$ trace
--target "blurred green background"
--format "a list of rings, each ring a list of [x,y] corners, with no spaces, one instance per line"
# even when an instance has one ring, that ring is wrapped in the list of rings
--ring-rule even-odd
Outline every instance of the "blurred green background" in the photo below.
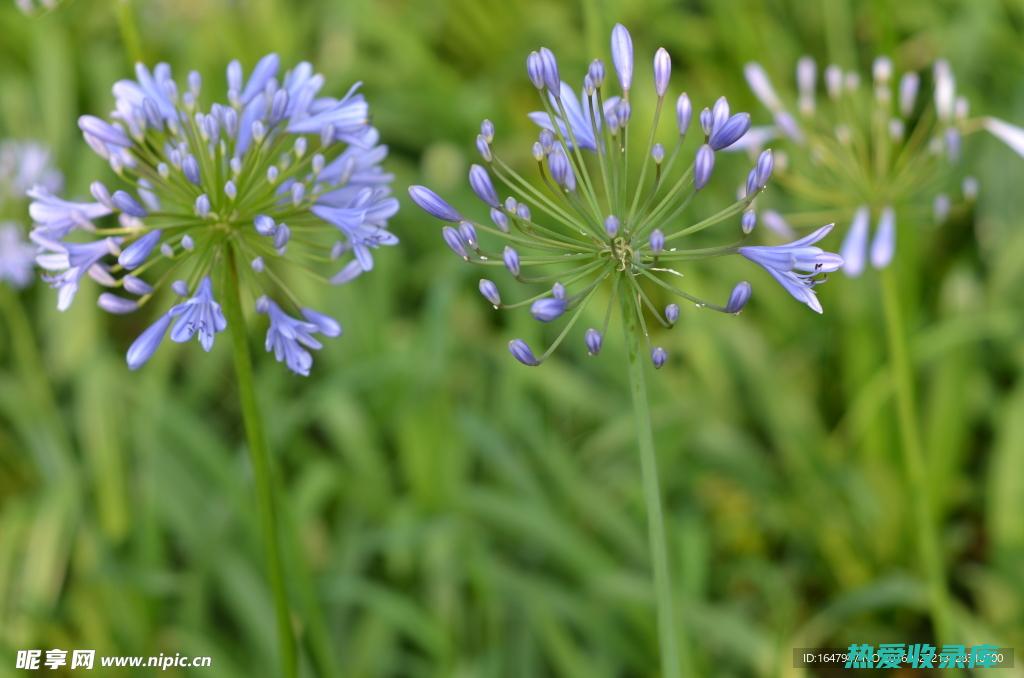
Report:
[[[479,121],[492,118],[504,156],[525,158],[535,132],[524,115],[537,104],[523,67],[528,51],[546,44],[558,54],[564,79],[577,83],[591,57],[607,58],[607,35],[616,20],[630,26],[644,77],[655,47],[668,47],[674,60],[673,91],[687,90],[699,109],[720,95],[765,121],[742,79],[742,64],[755,58],[783,77],[802,53],[866,70],[875,54],[890,54],[901,71],[948,57],[973,110],[1024,123],[1024,4],[1018,1],[582,0],[295,1],[167,0],[131,3],[69,0],[55,11],[27,17],[7,2],[0,6],[0,137],[40,139],[52,147],[71,195],[85,195],[89,180],[111,174],[80,138],[75,122],[80,113],[107,114],[114,80],[130,76],[133,58],[170,62],[179,80],[194,67],[220,89],[226,62],[237,57],[248,67],[267,51],[314,62],[335,97],[360,79],[385,142],[403,210],[391,225],[403,244],[379,253],[376,270],[348,287],[304,289],[311,306],[340,317],[347,334],[317,354],[313,375],[304,381],[258,352],[257,381],[288,511],[289,579],[301,635],[305,676],[654,676],[659,665],[642,496],[621,341],[614,329],[599,360],[587,358],[580,335],[540,369],[526,369],[508,357],[507,339],[542,334],[528,313],[495,314],[475,291],[479,270],[461,264],[442,244],[438,227],[405,198],[408,183],[426,183],[459,205],[473,200],[465,180]],[[659,339],[674,357],[650,382],[677,593],[698,676],[793,676],[792,647],[845,647],[854,642],[932,642],[896,434],[876,276],[835,278],[819,291],[827,312],[818,318],[745,261],[720,260],[690,280],[721,295],[741,277],[754,283],[755,298],[740,318],[685,309],[679,327]],[[150,317],[109,318],[92,306],[93,284],[66,315],[55,312],[55,293],[38,283],[18,296],[4,286],[0,344],[0,676],[14,674],[14,652],[24,648],[94,648],[101,654],[210,654],[214,667],[196,675],[269,676],[275,663],[274,621],[226,339],[210,353],[166,344],[144,371],[129,374],[122,354]],[[919,231],[942,244],[917,275],[919,311],[910,319],[926,449],[961,638],[942,640],[1024,648],[1024,325],[1024,230],[1020,214],[1021,159],[991,138],[974,135],[966,140],[967,166],[982,184],[978,203],[941,229]],[[747,168],[739,158],[707,190],[710,204],[729,203]]]

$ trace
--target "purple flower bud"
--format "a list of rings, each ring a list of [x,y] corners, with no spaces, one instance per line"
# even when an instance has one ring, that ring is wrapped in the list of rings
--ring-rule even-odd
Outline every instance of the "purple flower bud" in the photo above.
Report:
[[[724,125],[729,118],[730,110],[730,106],[725,96],[720,96],[716,101],[712,109],[711,133],[713,134]]]
[[[186,234],[181,238],[180,243],[181,247],[186,251],[190,252],[194,250],[195,246],[193,238],[189,235]]]
[[[744,307],[749,300],[752,294],[752,288],[749,282],[743,281],[736,285],[732,291],[729,299],[725,308],[725,312],[733,314],[739,313]]]
[[[751,122],[749,114],[745,113],[741,113],[732,116],[726,120],[723,124],[716,126],[708,142],[713,150],[721,150],[730,146],[744,136],[750,128]]]
[[[461,237],[468,247],[475,250],[477,249],[478,242],[476,230],[472,223],[467,221],[463,221],[459,223],[458,230]]]
[[[538,139],[544,150],[545,154],[551,152],[555,141],[554,133],[550,130],[546,129],[542,129],[538,135]]]
[[[543,161],[546,154],[543,145],[539,142],[534,142],[531,148],[531,152],[533,157],[538,163]]]
[[[963,179],[962,186],[962,191],[966,200],[971,201],[976,201],[979,191],[979,182],[977,178],[973,176],[968,176]]]
[[[291,185],[291,196],[293,205],[297,207],[302,204],[305,194],[305,184],[300,182],[296,182]],[[231,200],[234,200],[237,192],[233,182],[229,181],[225,187],[225,192]],[[230,186],[230,192],[227,190]]]
[[[654,347],[651,352],[651,359],[655,369],[659,369],[663,367],[667,360],[667,353],[663,347]]]
[[[539,50],[542,69],[544,85],[553,93],[559,93],[561,82],[557,62],[554,54],[546,47]]]
[[[662,144],[657,143],[653,145],[651,153],[652,158],[657,165],[659,165],[663,162],[665,155],[665,150]]]
[[[873,78],[876,83],[883,85],[888,84],[891,79],[893,70],[893,65],[890,58],[883,56],[878,56],[873,63]]]
[[[565,300],[566,296],[566,289],[562,283],[556,282],[552,288],[552,296],[557,299]]]
[[[616,24],[613,29],[611,37],[611,49],[613,62],[623,91],[628,94],[631,87],[633,72],[633,63],[634,57],[632,41],[629,31],[621,24]]]
[[[744,234],[750,234],[756,226],[757,216],[755,211],[751,210],[748,210],[743,213],[741,220],[741,229]]]
[[[933,203],[933,215],[936,222],[940,223],[944,222],[950,213],[952,204],[949,195],[941,193],[935,196]]]
[[[576,187],[576,182],[573,170],[567,157],[559,146],[548,157],[549,169],[553,180],[560,186],[569,191],[574,191]]]
[[[754,198],[759,189],[757,182],[757,172],[756,168],[751,169],[746,180],[744,196],[748,199]]]
[[[527,221],[531,221],[531,212],[529,207],[524,203],[518,203],[516,206],[516,213],[517,217],[523,220]]]
[[[841,68],[837,65],[831,64],[824,70],[824,78],[827,92],[830,98],[834,100],[840,96],[842,89],[843,74]]]
[[[272,217],[265,215],[257,215],[254,220],[254,228],[261,236],[271,236],[276,228],[276,223]]]
[[[654,229],[651,233],[649,239],[649,243],[652,253],[656,256],[660,254],[664,250],[665,238],[664,233],[659,229]]]
[[[817,65],[813,58],[805,56],[798,60],[796,72],[799,95],[799,103],[801,112],[805,114],[811,114],[814,109],[814,96],[817,71]]]
[[[529,366],[536,366],[540,364],[539,360],[535,357],[532,351],[525,341],[519,339],[515,339],[509,342],[509,349],[514,358],[523,364]]]
[[[145,217],[147,214],[146,210],[129,194],[122,190],[117,190],[112,197],[112,202],[118,210],[132,217]]]
[[[449,248],[464,259],[469,259],[464,241],[457,230],[449,226],[442,227],[442,236]]]
[[[527,73],[532,83],[538,90],[543,89],[544,83],[543,64],[539,53],[534,51],[529,54],[527,61]]]
[[[477,135],[476,144],[477,149],[484,161],[489,163],[494,159],[488,142],[483,135]]]
[[[589,355],[596,356],[602,348],[603,338],[602,334],[597,330],[593,328],[589,328],[585,334],[585,342]]]
[[[109,293],[102,293],[98,299],[98,306],[103,310],[109,313],[119,315],[128,314],[133,312],[138,309],[138,301],[128,299]]]
[[[251,269],[256,273],[262,273],[265,269],[265,263],[262,257],[258,256],[250,261]]]
[[[549,298],[535,300],[531,306],[531,313],[536,320],[547,323],[559,318],[565,312],[567,305],[565,299]]]
[[[123,288],[129,293],[141,296],[149,294],[153,292],[154,288],[143,280],[132,275],[125,275],[122,279]]]
[[[620,228],[620,221],[615,215],[609,215],[604,222],[606,232],[609,237],[613,238],[617,236]]]
[[[310,322],[317,327],[318,331],[328,337],[339,337],[342,333],[342,329],[339,322],[330,316],[318,312],[308,308],[302,308],[301,312],[306,321]]]
[[[756,165],[756,183],[759,188],[764,188],[767,184],[772,174],[774,163],[774,158],[771,149],[767,149],[759,155]]]
[[[954,127],[950,127],[945,130],[944,139],[948,159],[952,163],[958,162],[961,154],[961,138],[959,130]]]
[[[192,183],[196,185],[201,185],[201,180],[200,169],[197,160],[192,154],[188,154],[182,162],[182,170],[187,179]]]
[[[163,231],[155,230],[146,234],[133,242],[122,250],[118,258],[118,262],[127,270],[133,270],[145,262],[161,239]]]
[[[870,209],[866,206],[860,206],[854,214],[850,228],[844,238],[839,252],[844,261],[843,271],[848,277],[857,277],[863,272],[867,251],[868,233],[870,225]]]
[[[688,96],[686,93],[681,93],[677,99],[676,107],[677,125],[680,135],[685,136],[691,121],[692,115],[692,105]]]
[[[893,259],[895,247],[895,215],[892,207],[885,207],[880,216],[875,236],[872,241],[870,255],[872,264],[877,270],[887,267]]]
[[[713,114],[709,108],[705,107],[700,113],[699,118],[700,125],[705,137],[709,137],[713,129]]]
[[[798,124],[791,114],[781,111],[775,114],[774,119],[775,124],[785,136],[799,143],[803,141],[803,134]]]
[[[667,322],[671,325],[675,325],[679,318],[680,312],[680,307],[674,303],[669,303],[665,309],[665,317]]]
[[[95,199],[105,207],[113,211],[114,207],[110,193],[104,184],[99,181],[94,181],[90,186],[90,192]]]
[[[208,196],[205,194],[201,194],[196,198],[194,208],[195,214],[203,219],[208,216],[211,209],[211,205]]]
[[[127,364],[130,370],[137,370],[150,359],[164,338],[172,318],[170,314],[165,314],[142,333],[130,346],[126,356]]]
[[[492,143],[495,133],[495,128],[493,122],[488,119],[484,119],[481,124],[480,133],[488,143]]]
[[[714,152],[710,145],[704,144],[698,150],[695,161],[694,184],[696,190],[701,190],[709,181],[713,170],[715,161]]]
[[[495,188],[486,169],[479,165],[473,164],[470,169],[469,176],[470,184],[473,190],[480,199],[492,207],[498,207],[500,204]]]
[[[620,99],[616,107],[616,114],[620,127],[625,127],[628,125],[631,115],[631,105],[626,99]]]
[[[901,78],[899,86],[899,109],[902,116],[907,117],[912,114],[916,100],[920,82],[920,78],[918,74],[914,72],[907,72]]]
[[[450,205],[431,190],[423,186],[415,185],[409,187],[409,194],[413,201],[422,209],[432,216],[440,220],[453,223],[462,220],[461,215]]]
[[[595,88],[600,88],[603,86],[605,78],[605,67],[603,61],[596,59],[590,63],[588,70],[588,75],[592,83]]]
[[[89,115],[84,115],[79,118],[78,123],[81,130],[86,135],[91,136],[105,143],[121,147],[129,147],[132,143],[130,139],[120,127],[116,127],[97,117]]]
[[[493,222],[502,232],[509,232],[508,216],[497,207],[490,210],[490,215]]]
[[[487,279],[481,279],[479,282],[479,290],[482,296],[486,299],[497,309],[501,304],[501,298],[497,287],[494,282]]]
[[[664,96],[668,88],[671,72],[671,58],[667,51],[663,48],[659,48],[656,52],[654,59],[654,79],[656,92],[659,98]]]
[[[519,256],[516,250],[509,246],[505,246],[503,254],[503,260],[508,271],[515,277],[519,277],[520,273],[520,263]]]

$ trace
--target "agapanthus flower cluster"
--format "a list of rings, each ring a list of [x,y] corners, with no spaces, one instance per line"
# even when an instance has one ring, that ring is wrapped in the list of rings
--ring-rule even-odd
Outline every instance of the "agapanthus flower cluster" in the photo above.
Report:
[[[27,231],[25,222],[26,192],[31,186],[40,185],[52,191],[59,191],[62,184],[62,175],[51,167],[49,151],[43,145],[33,142],[8,140],[0,143],[0,283],[7,283],[18,289],[27,286],[33,279],[35,248],[24,238]]]
[[[875,59],[869,84],[863,83],[858,73],[829,64],[820,75],[815,60],[806,56],[796,63],[796,92],[777,93],[762,65],[750,63],[744,69],[751,90],[772,115],[772,125],[755,128],[738,147],[757,151],[766,142],[780,136],[793,149],[778,166],[778,181],[785,189],[823,210],[832,220],[850,224],[841,247],[845,274],[859,276],[869,263],[879,269],[889,265],[895,254],[897,212],[911,223],[922,223],[930,212],[936,222],[945,221],[954,206],[976,199],[978,180],[958,173],[964,135],[986,128],[1024,156],[1024,131],[994,118],[970,118],[967,98],[957,95],[954,76],[948,61],[936,61],[932,70],[932,96],[921,96],[922,78],[917,72],[905,72],[897,78],[891,60],[883,56]],[[761,215],[784,232],[788,222],[773,211]]]
[[[496,130],[490,121],[483,121],[476,145],[483,163],[471,166],[468,183],[490,213],[489,223],[468,216],[422,185],[409,188],[412,199],[430,215],[446,223],[441,232],[447,245],[464,260],[484,268],[504,269],[507,276],[541,290],[524,300],[509,303],[490,274],[479,281],[480,294],[496,308],[529,307],[533,316],[543,324],[568,318],[554,342],[538,356],[521,338],[509,343],[511,354],[525,365],[538,365],[556,349],[601,290],[609,290],[603,324],[586,330],[582,336],[590,355],[600,352],[614,307],[621,307],[624,322],[634,316],[648,344],[653,365],[660,368],[668,358],[665,349],[651,344],[647,318],[670,328],[681,318],[677,302],[661,307],[655,301],[661,294],[725,313],[738,314],[752,294],[749,282],[738,282],[723,305],[711,303],[679,288],[683,267],[698,260],[738,253],[763,267],[796,298],[818,312],[822,311],[813,288],[842,263],[840,258],[815,246],[830,230],[830,225],[785,246],[743,246],[755,223],[754,198],[766,187],[774,167],[771,150],[760,153],[736,201],[700,221],[687,221],[687,208],[712,179],[717,153],[739,142],[750,129],[750,115],[731,111],[725,97],[698,114],[700,142],[694,155],[682,150],[694,117],[691,101],[685,92],[675,99],[674,112],[665,112],[672,62],[666,49],[658,49],[653,61],[656,108],[651,126],[637,130],[630,101],[634,70],[633,42],[626,28],[616,24],[611,37],[612,60],[622,96],[609,96],[604,62],[595,59],[587,70],[580,93],[561,79],[555,55],[546,47],[528,55],[527,75],[540,94],[542,110],[529,116],[541,129],[532,150],[540,181],[530,182],[499,157],[492,147]],[[717,247],[685,248],[686,238],[731,220],[737,240]],[[659,142],[659,122],[670,117],[673,129],[669,149]],[[639,162],[629,154],[638,139],[645,151]],[[507,197],[500,196],[494,178],[509,191]]]
[[[191,71],[183,88],[172,79],[169,65],[136,66],[136,78],[114,84],[115,108],[108,121],[88,114],[78,121],[88,145],[108,162],[123,184],[114,189],[97,180],[91,184],[92,202],[67,202],[43,187],[33,188],[30,212],[36,226],[31,238],[43,249],[37,260],[51,285],[58,289],[58,308],[67,309],[86,275],[108,289],[99,296],[99,306],[112,314],[131,313],[147,303],[166,284],[180,299],[133,343],[127,354],[129,368],[137,369],[151,357],[169,331],[173,342],[185,342],[196,336],[206,351],[227,325],[215,292],[230,276],[237,276],[255,300],[255,310],[269,317],[265,348],[294,372],[307,376],[313,361],[309,350],[322,348],[317,336],[336,337],[342,332],[337,321],[303,306],[286,284],[288,268],[340,285],[373,268],[372,249],[398,241],[385,227],[399,206],[389,189],[392,177],[379,166],[387,153],[369,119],[368,105],[355,84],[341,99],[319,95],[325,79],[304,62],[279,77],[279,58],[272,54],[261,59],[246,80],[237,60],[227,67],[227,101],[201,106],[201,75]]]

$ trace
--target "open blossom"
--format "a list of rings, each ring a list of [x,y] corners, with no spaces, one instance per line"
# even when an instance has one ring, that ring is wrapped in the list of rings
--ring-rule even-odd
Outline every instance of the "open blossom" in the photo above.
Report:
[[[776,90],[763,66],[749,62],[744,69],[749,86],[773,119],[769,126],[755,128],[737,148],[758,149],[774,138],[792,149],[779,171],[798,179],[785,184],[796,194],[834,214],[836,220],[849,224],[840,249],[846,275],[859,276],[869,264],[877,269],[888,267],[896,253],[898,212],[932,213],[936,221],[946,220],[954,203],[956,178],[965,135],[984,128],[1024,157],[1024,130],[992,117],[970,118],[968,100],[957,95],[954,75],[948,62],[939,59],[933,66],[933,91],[931,97],[921,96],[921,75],[911,71],[896,77],[892,62],[884,56],[875,60],[868,86],[863,85],[860,75],[830,64],[820,72],[814,60],[804,56],[796,65],[796,92]],[[972,202],[977,194],[977,180],[969,176],[961,179],[960,198]],[[776,213],[776,223],[785,226]]]
[[[585,329],[583,340],[589,355],[599,354],[614,308],[621,309],[623,321],[640,326],[655,368],[666,364],[668,352],[651,342],[647,321],[671,327],[681,320],[679,304],[662,305],[661,297],[685,299],[698,307],[733,314],[740,312],[752,295],[749,282],[737,282],[724,305],[713,304],[677,287],[683,268],[701,260],[738,254],[763,267],[796,299],[821,313],[814,287],[841,264],[841,258],[814,245],[831,227],[784,246],[747,246],[743,243],[757,223],[753,202],[771,178],[775,162],[770,149],[759,153],[738,199],[702,220],[688,219],[687,207],[714,178],[716,154],[741,142],[750,131],[750,114],[733,111],[724,96],[695,117],[689,97],[684,92],[675,99],[674,113],[663,114],[671,77],[671,58],[664,48],[652,59],[657,110],[650,128],[639,128],[632,115],[634,56],[631,37],[624,25],[615,26],[611,40],[612,61],[622,94],[610,97],[604,62],[595,59],[587,70],[579,97],[576,88],[562,80],[554,54],[545,47],[528,55],[527,74],[539,93],[542,110],[528,116],[540,129],[531,149],[541,180],[532,184],[494,153],[494,124],[484,120],[476,143],[482,162],[469,168],[469,182],[489,220],[474,218],[425,186],[410,186],[410,197],[426,213],[442,222],[442,239],[456,255],[488,272],[479,282],[480,294],[495,308],[526,308],[541,323],[562,324],[563,329],[548,349],[538,355],[522,338],[511,341],[508,349],[520,363],[540,365],[568,335],[590,303],[602,298],[607,302],[602,326]],[[716,247],[686,248],[687,237],[731,221],[735,242]],[[496,275],[533,286],[535,293],[520,301],[508,302]],[[627,170],[627,136],[635,146],[649,139],[642,165]],[[673,145],[656,143],[660,121],[672,126]],[[509,191],[503,198],[499,186]]]
[[[78,121],[87,144],[106,160],[123,185],[111,188],[99,180],[91,183],[91,201],[59,198],[53,186],[38,185],[30,189],[34,241],[41,247],[37,263],[48,272],[44,278],[58,290],[58,308],[67,309],[87,275],[109,290],[99,296],[99,306],[112,314],[131,313],[151,300],[165,282],[181,299],[138,338],[128,351],[128,366],[136,370],[151,357],[166,335],[179,344],[195,337],[207,352],[227,325],[216,295],[228,275],[238,279],[258,302],[255,310],[270,315],[266,349],[293,371],[307,376],[313,359],[306,349],[322,347],[310,338],[313,330],[330,337],[341,334],[337,321],[302,307],[286,284],[288,270],[325,262],[331,284],[343,284],[374,268],[374,249],[398,243],[386,224],[399,207],[389,188],[393,177],[380,167],[388,152],[369,122],[369,107],[356,84],[341,99],[320,95],[325,81],[307,62],[281,74],[276,54],[261,58],[247,78],[239,61],[228,64],[226,98],[205,108],[200,105],[202,81],[195,71],[179,86],[165,63],[151,70],[139,64],[134,78],[114,84],[115,108],[108,119],[86,115]],[[288,324],[287,308],[310,320],[304,325]]]
[[[0,142],[0,283],[7,283],[18,289],[27,286],[33,278],[35,248],[25,238],[26,191],[33,185],[38,185],[50,190],[59,190],[63,181],[60,173],[51,168],[49,151],[40,144],[34,142],[9,140]]]

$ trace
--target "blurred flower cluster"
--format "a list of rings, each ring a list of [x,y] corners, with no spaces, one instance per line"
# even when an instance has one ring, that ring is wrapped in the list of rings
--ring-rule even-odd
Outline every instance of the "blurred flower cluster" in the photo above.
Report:
[[[61,174],[51,167],[49,151],[43,146],[34,142],[8,140],[0,142],[0,282],[5,282],[19,289],[27,286],[33,278],[35,248],[25,240],[26,203],[26,192],[33,186],[40,186],[49,191],[60,191],[63,180]]]
[[[833,219],[850,224],[841,247],[845,274],[859,276],[870,262],[876,269],[887,267],[895,255],[897,212],[917,224],[930,212],[937,223],[946,220],[953,206],[976,199],[979,184],[973,176],[958,176],[964,136],[986,128],[1024,156],[1024,131],[996,118],[970,118],[968,99],[957,95],[954,75],[947,61],[937,60],[932,71],[932,97],[921,97],[922,76],[912,71],[896,77],[891,59],[880,57],[874,61],[869,85],[864,84],[859,74],[830,64],[820,73],[815,60],[804,56],[796,65],[796,91],[776,90],[763,66],[751,62],[744,68],[749,87],[772,116],[772,125],[754,128],[736,148],[757,151],[767,142],[781,137],[794,152],[779,155],[778,183],[808,204],[820,206]],[[789,228],[786,220],[773,211],[761,215],[783,233]],[[959,194],[953,190],[959,177]],[[826,96],[818,96],[822,86]]]
[[[590,355],[599,353],[615,306],[621,306],[624,322],[638,324],[656,368],[667,360],[666,350],[649,342],[648,317],[668,328],[680,319],[680,307],[676,302],[660,308],[651,292],[666,293],[699,307],[737,314],[752,296],[749,282],[738,282],[724,305],[713,304],[678,287],[683,267],[700,260],[738,253],[763,267],[798,300],[821,313],[814,289],[827,273],[841,266],[841,258],[814,245],[829,232],[831,225],[784,246],[743,245],[757,222],[752,203],[773,175],[773,155],[769,149],[758,155],[738,198],[705,219],[686,221],[687,208],[713,178],[717,153],[740,142],[750,130],[750,115],[733,112],[724,96],[698,114],[696,133],[700,138],[693,156],[682,150],[695,116],[687,93],[668,99],[672,59],[663,47],[653,58],[655,113],[648,126],[638,125],[632,116],[634,54],[630,33],[618,24],[611,34],[612,61],[622,96],[610,96],[604,61],[593,60],[584,76],[581,94],[561,79],[555,55],[547,47],[528,55],[527,74],[539,93],[542,110],[529,116],[541,129],[532,149],[538,180],[528,181],[494,151],[494,124],[484,120],[476,144],[483,163],[471,166],[468,183],[489,212],[490,221],[470,218],[425,186],[411,186],[410,196],[428,214],[448,224],[441,231],[447,245],[467,262],[486,268],[504,269],[513,279],[542,289],[524,300],[509,303],[489,275],[480,280],[480,293],[496,308],[529,307],[535,319],[546,324],[568,316],[561,333],[540,356],[519,338],[509,343],[512,355],[526,365],[538,365],[558,347],[602,288],[610,290],[602,325],[585,330],[584,340]],[[735,242],[708,248],[685,248],[686,238],[733,219],[738,223]],[[669,149],[657,140],[662,118],[669,118],[674,129]],[[496,177],[510,193],[503,199],[493,181]],[[635,151],[637,143],[644,152],[638,164]]]
[[[372,250],[398,241],[385,227],[399,207],[389,188],[392,178],[380,165],[387,153],[369,119],[368,105],[355,84],[341,99],[319,96],[325,79],[304,62],[279,77],[279,58],[272,54],[261,59],[247,79],[237,60],[227,67],[227,100],[202,106],[202,78],[192,71],[181,89],[164,63],[151,70],[140,64],[133,79],[114,84],[115,109],[108,120],[85,114],[78,123],[90,147],[107,161],[122,185],[111,190],[102,180],[91,183],[92,202],[61,200],[49,186],[31,188],[32,239],[42,250],[37,260],[58,292],[58,308],[69,308],[85,275],[108,289],[99,296],[99,306],[112,314],[133,313],[167,285],[180,299],[134,342],[127,354],[128,366],[136,370],[150,358],[170,329],[170,340],[183,343],[196,336],[206,351],[227,324],[214,290],[237,282],[255,298],[255,310],[269,317],[265,348],[294,372],[307,376],[313,361],[309,350],[322,347],[315,335],[337,337],[342,330],[335,320],[303,306],[286,284],[285,269],[292,268],[334,285],[344,283],[373,268]]]

